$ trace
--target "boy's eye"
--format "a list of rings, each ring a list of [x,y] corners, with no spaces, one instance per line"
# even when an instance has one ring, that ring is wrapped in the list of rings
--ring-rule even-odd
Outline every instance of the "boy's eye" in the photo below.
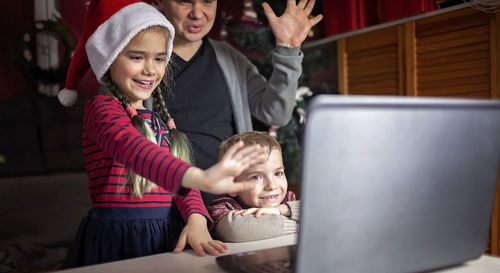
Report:
[[[249,180],[255,181],[259,181],[263,179],[264,178],[260,175],[254,175],[250,177]]]
[[[282,171],[277,171],[275,174],[275,176],[283,176],[284,174],[284,172]]]
[[[159,62],[165,62],[166,60],[167,59],[163,57],[160,57],[156,58],[156,61]]]

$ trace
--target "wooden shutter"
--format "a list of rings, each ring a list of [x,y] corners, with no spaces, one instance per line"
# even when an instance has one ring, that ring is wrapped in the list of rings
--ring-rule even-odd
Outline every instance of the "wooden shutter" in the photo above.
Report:
[[[417,96],[485,97],[491,97],[490,50],[490,18],[489,14],[479,12],[472,9],[464,9],[456,12],[415,21],[416,70]]]
[[[343,94],[378,95],[399,95],[401,90],[400,73],[402,64],[400,54],[398,39],[398,27],[392,27],[347,38],[339,42],[338,46],[339,56],[339,88]]]

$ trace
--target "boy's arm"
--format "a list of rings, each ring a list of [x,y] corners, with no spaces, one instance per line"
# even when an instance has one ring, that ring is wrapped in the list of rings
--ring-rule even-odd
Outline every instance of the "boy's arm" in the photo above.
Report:
[[[279,215],[263,215],[257,218],[253,215],[234,215],[232,211],[222,217],[215,227],[215,231],[216,237],[224,241],[233,242],[241,242],[266,239],[280,236],[282,235],[296,233],[298,228],[298,222],[287,218],[287,217]]]
[[[297,201],[291,201],[285,202],[285,204],[288,208],[291,214],[287,215],[290,219],[295,221],[299,221],[300,213],[300,201],[296,200]]]

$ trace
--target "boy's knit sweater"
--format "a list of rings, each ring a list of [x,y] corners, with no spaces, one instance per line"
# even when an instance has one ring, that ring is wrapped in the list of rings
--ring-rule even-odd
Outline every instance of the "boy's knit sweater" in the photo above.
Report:
[[[224,241],[231,242],[241,242],[266,239],[276,237],[287,234],[296,233],[298,230],[298,224],[300,208],[300,202],[296,200],[295,194],[289,190],[281,204],[286,204],[290,210],[290,217],[279,215],[262,215],[258,218],[253,214],[243,216],[241,215],[234,215],[234,211],[243,209],[242,205],[239,204],[237,200],[226,195],[214,200],[208,207],[209,212],[215,224],[215,237]]]

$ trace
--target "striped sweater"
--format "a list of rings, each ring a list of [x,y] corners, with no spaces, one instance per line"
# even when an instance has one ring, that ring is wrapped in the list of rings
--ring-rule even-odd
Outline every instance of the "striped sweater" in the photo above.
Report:
[[[184,220],[192,213],[199,213],[207,217],[207,222],[212,223],[211,219],[201,198],[199,190],[181,187],[181,181],[185,172],[191,165],[177,158],[170,153],[168,138],[168,129],[158,116],[150,111],[138,109],[139,115],[145,118],[152,128],[158,144],[153,143],[143,136],[133,126],[130,118],[118,101],[108,96],[97,95],[89,100],[84,111],[83,130],[82,134],[85,163],[89,181],[88,188],[93,207],[170,207],[174,201]],[[127,171],[128,167],[159,186],[139,198],[132,195],[130,187],[127,182]]]

